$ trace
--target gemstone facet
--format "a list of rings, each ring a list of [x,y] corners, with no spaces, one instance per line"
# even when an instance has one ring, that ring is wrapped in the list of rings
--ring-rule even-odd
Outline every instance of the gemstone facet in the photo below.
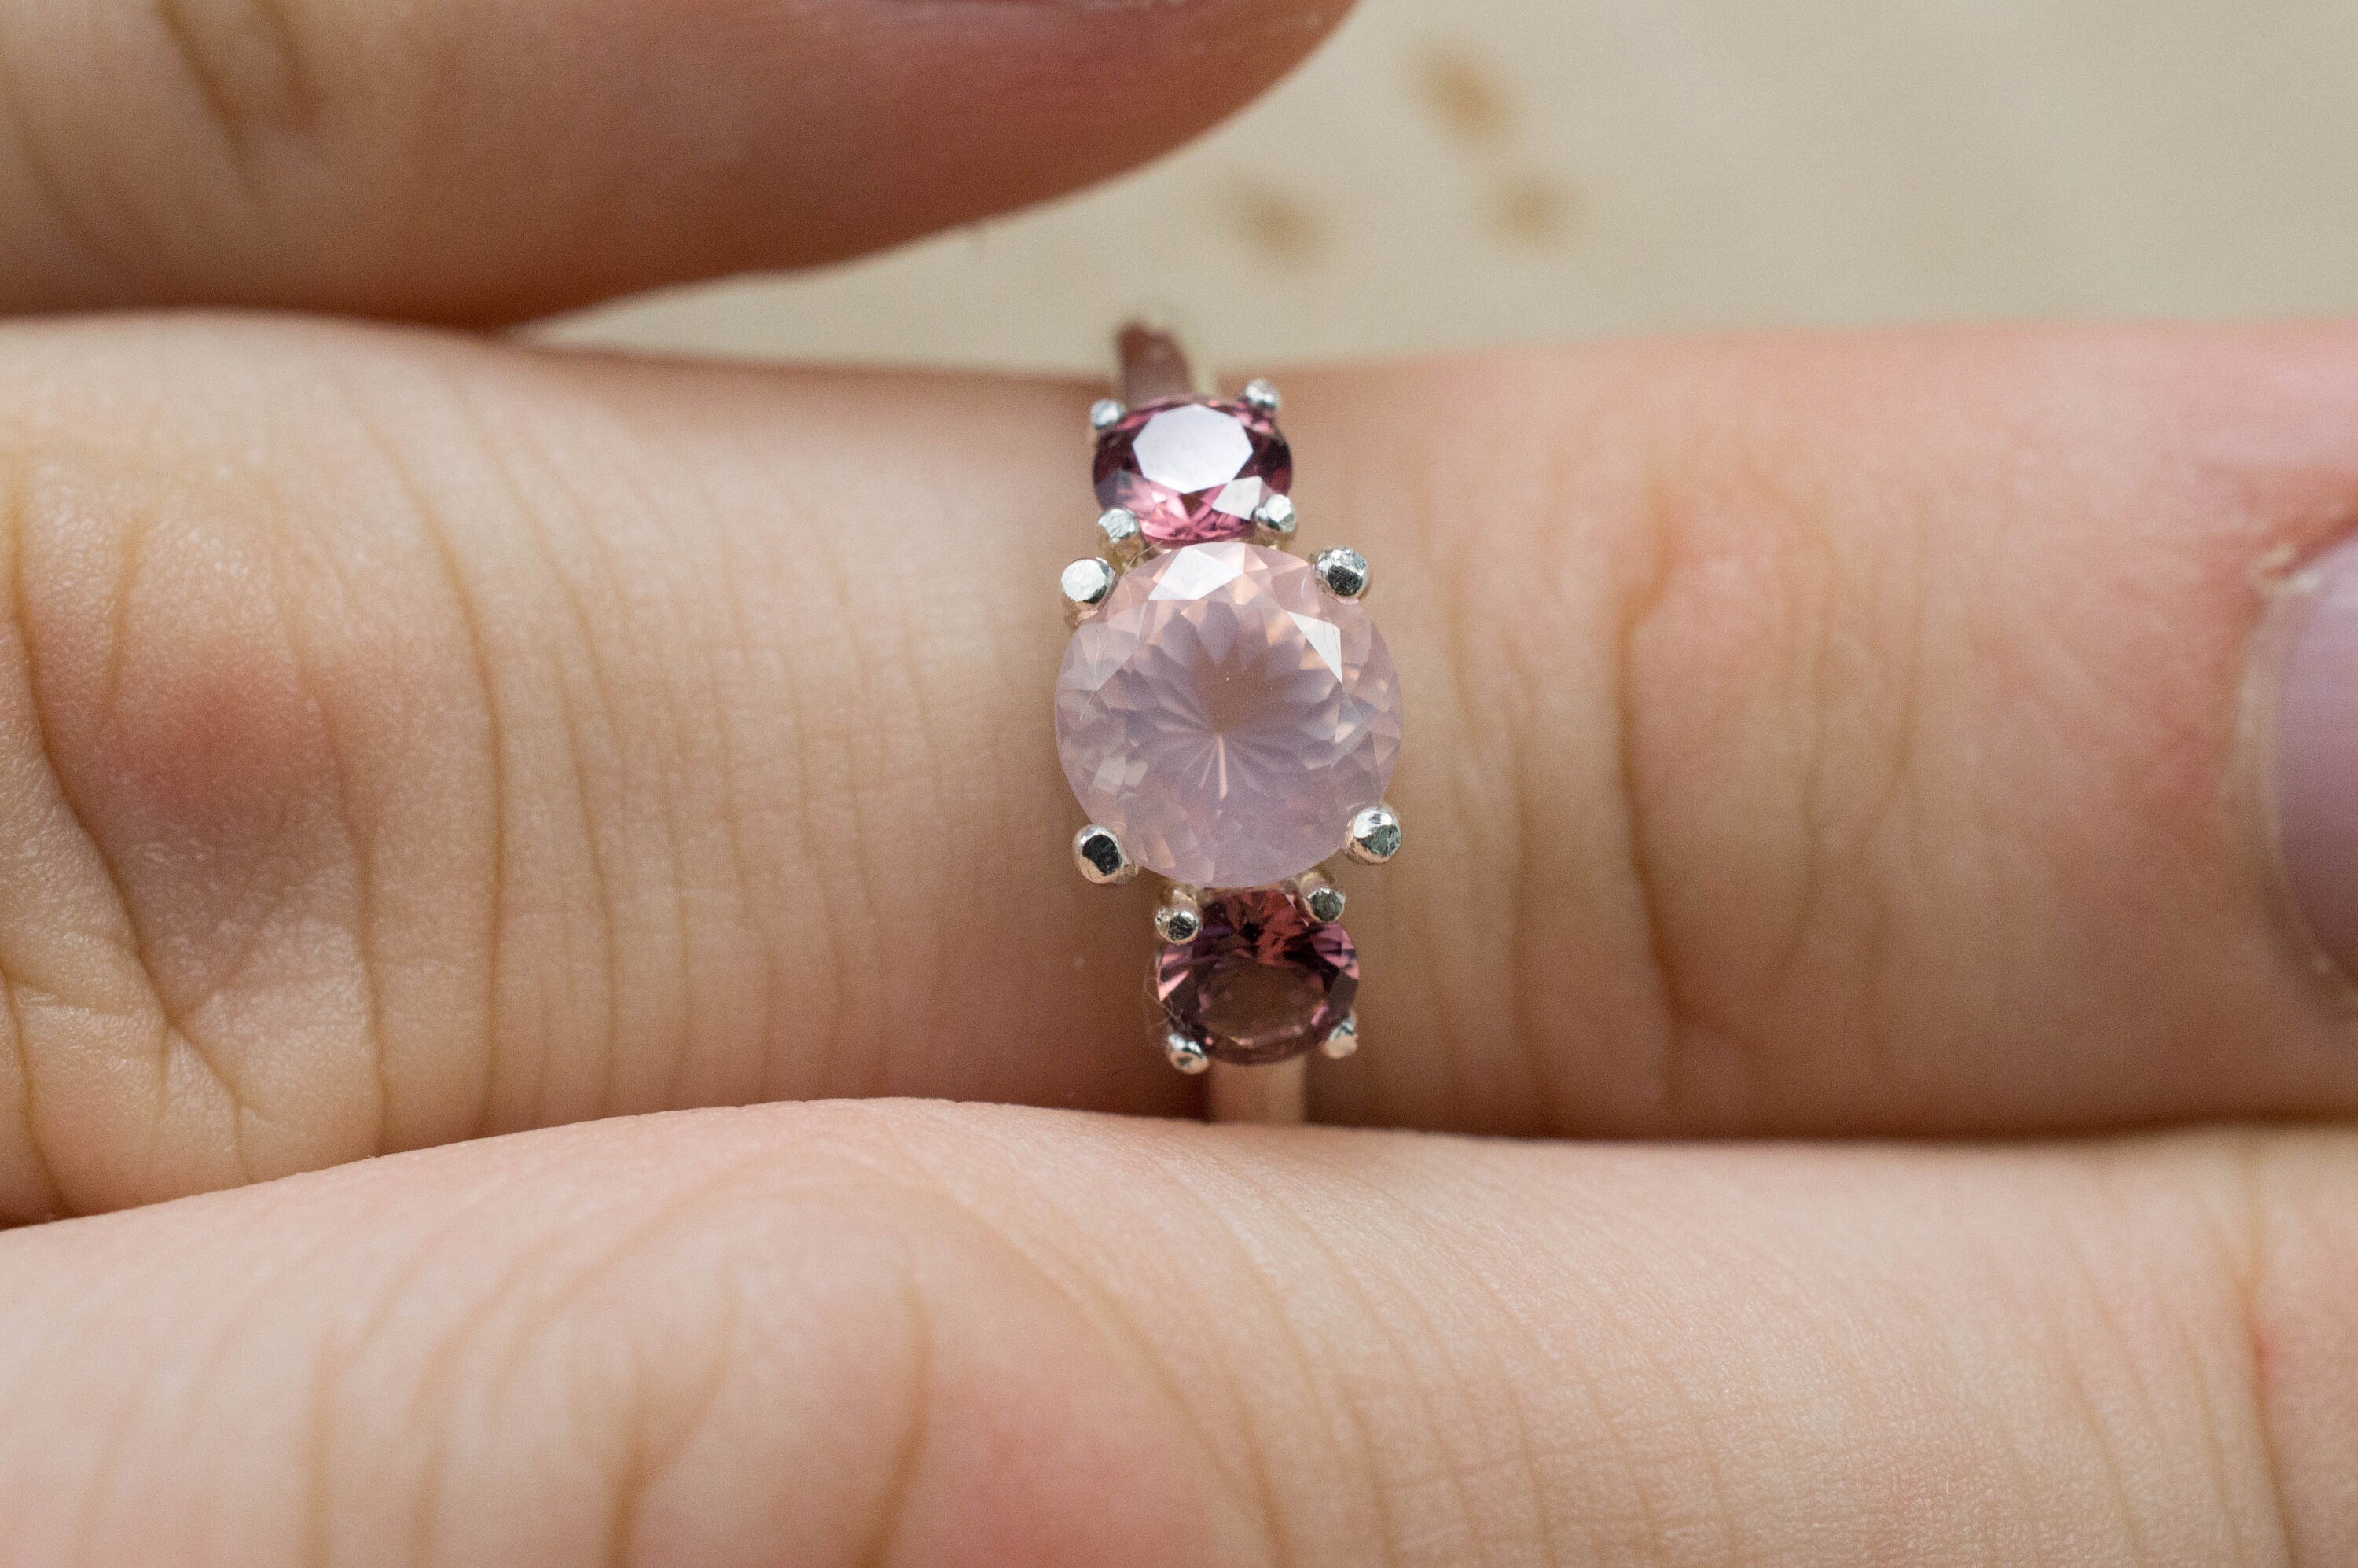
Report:
[[[1194,941],[1164,946],[1149,984],[1153,1025],[1160,1033],[1196,1042],[1212,1060],[1249,1065],[1282,1061],[1321,1045],[1351,1013],[1359,979],[1355,945],[1339,924],[1319,922],[1284,888],[1265,888],[1212,895],[1202,902],[1203,928]]]
[[[1397,676],[1384,641],[1361,606],[1322,592],[1308,563],[1276,550],[1239,541],[1178,548],[1130,571],[1073,634],[1058,677],[1055,719],[1060,757],[1069,783],[1091,820],[1110,829],[1138,864],[1173,881],[1207,888],[1252,888],[1293,878],[1343,849],[1356,815],[1380,804],[1397,758],[1401,729]]]
[[[1125,509],[1135,515],[1146,538],[1156,545],[1175,546],[1250,536],[1254,513],[1268,498],[1285,494],[1293,480],[1290,449],[1268,414],[1244,404],[1188,398],[1159,402],[1130,411],[1100,434],[1092,473],[1100,507]]]

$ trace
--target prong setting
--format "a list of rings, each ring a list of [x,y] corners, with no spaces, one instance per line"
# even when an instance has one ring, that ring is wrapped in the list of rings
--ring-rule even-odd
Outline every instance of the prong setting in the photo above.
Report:
[[[1166,1033],[1163,1042],[1164,1052],[1171,1065],[1179,1072],[1191,1076],[1204,1074],[1211,1065],[1210,1058],[1203,1044],[1183,1033],[1174,1030]]]
[[[1088,412],[1088,422],[1093,434],[1102,434],[1124,418],[1128,411],[1124,404],[1117,398],[1106,397],[1093,403]]]
[[[1347,903],[1346,895],[1323,872],[1314,871],[1303,875],[1298,881],[1298,892],[1305,906],[1314,918],[1323,923],[1331,924],[1343,918]]]
[[[1337,546],[1321,551],[1311,563],[1323,589],[1336,599],[1356,601],[1366,593],[1370,584],[1369,568],[1366,558],[1356,550]]]
[[[1290,498],[1282,494],[1273,494],[1260,503],[1250,515],[1261,543],[1283,547],[1294,538],[1297,527],[1296,510]]]
[[[1352,860],[1366,864],[1383,864],[1393,859],[1401,846],[1401,827],[1396,813],[1388,804],[1364,809],[1354,816],[1349,826],[1347,852]]]
[[[1137,875],[1138,868],[1111,830],[1092,823],[1079,830],[1073,842],[1073,855],[1076,868],[1087,881],[1097,885],[1113,885],[1128,882]]]
[[[1332,1060],[1341,1060],[1353,1054],[1358,1047],[1358,1026],[1355,1010],[1346,1015],[1320,1044],[1319,1049],[1324,1055]]]
[[[1159,936],[1164,943],[1176,946],[1190,943],[1202,934],[1204,924],[1200,903],[1192,890],[1175,884],[1166,890],[1154,915],[1154,923]]]
[[[1083,557],[1069,563],[1060,575],[1059,585],[1068,623],[1075,624],[1106,601],[1120,577],[1114,566],[1100,557]]]
[[[1117,563],[1127,562],[1138,554],[1144,542],[1139,519],[1134,514],[1123,507],[1107,509],[1098,518],[1097,527],[1109,557]]]
[[[1282,400],[1278,389],[1271,382],[1264,378],[1256,378],[1248,382],[1241,390],[1240,398],[1247,406],[1265,415],[1275,416],[1281,411]]]

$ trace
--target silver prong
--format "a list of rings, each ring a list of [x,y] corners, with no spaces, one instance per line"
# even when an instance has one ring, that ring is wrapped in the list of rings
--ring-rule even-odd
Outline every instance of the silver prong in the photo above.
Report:
[[[1323,872],[1313,871],[1299,878],[1298,889],[1304,904],[1315,920],[1330,924],[1342,919],[1346,906],[1346,895]]]
[[[1251,520],[1261,536],[1262,542],[1282,547],[1293,538],[1297,528],[1296,510],[1289,497],[1275,493],[1260,503],[1251,514]]]
[[[1184,1075],[1195,1076],[1206,1071],[1211,1064],[1204,1046],[1193,1038],[1178,1031],[1172,1031],[1165,1034],[1163,1044],[1166,1057],[1173,1067]]]
[[[1402,842],[1400,818],[1389,804],[1361,810],[1351,819],[1347,850],[1352,859],[1365,864],[1380,864],[1390,861],[1398,852]]]
[[[1274,416],[1281,410],[1282,397],[1276,386],[1267,379],[1256,378],[1246,384],[1241,393],[1241,400],[1249,406],[1266,415]]]
[[[1116,562],[1122,562],[1136,555],[1143,542],[1139,518],[1129,510],[1118,507],[1106,510],[1100,515],[1096,525],[1109,555]]]
[[[1331,595],[1346,600],[1357,600],[1367,592],[1370,579],[1368,561],[1357,551],[1343,547],[1331,547],[1320,552],[1311,563],[1323,589]]]
[[[1348,1057],[1357,1050],[1358,1044],[1358,1027],[1355,1010],[1339,1022],[1320,1044],[1321,1053],[1330,1059],[1339,1060]]]
[[[1073,842],[1074,863],[1087,881],[1098,886],[1129,882],[1137,874],[1138,869],[1111,830],[1093,823],[1079,830]]]
[[[1093,432],[1101,434],[1120,421],[1129,411],[1119,399],[1108,397],[1099,399],[1093,403],[1088,413],[1088,422]]]
[[[1101,557],[1093,556],[1076,559],[1065,568],[1060,577],[1060,590],[1068,624],[1076,624],[1106,600],[1119,579],[1119,574],[1111,564]]]
[[[1202,905],[1195,892],[1184,885],[1174,884],[1165,891],[1153,918],[1158,935],[1166,944],[1182,945],[1193,942],[1203,931]]]

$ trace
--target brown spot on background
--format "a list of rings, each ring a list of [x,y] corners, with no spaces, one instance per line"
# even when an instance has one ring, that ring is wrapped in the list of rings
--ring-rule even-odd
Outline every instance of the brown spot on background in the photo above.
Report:
[[[1505,176],[1494,192],[1492,220],[1496,232],[1504,239],[1532,248],[1552,248],[1569,237],[1580,207],[1577,194],[1568,182],[1546,171],[1527,170]]]
[[[1415,101],[1476,173],[1484,237],[1492,246],[1529,251],[1556,249],[1574,235],[1580,203],[1575,187],[1557,174],[1524,164],[1519,155],[1519,117],[1514,92],[1505,74],[1471,49],[1455,42],[1429,41],[1411,58]]]
[[[1490,66],[1472,52],[1455,44],[1435,43],[1426,45],[1415,59],[1415,75],[1420,99],[1444,134],[1467,146],[1488,148],[1499,146],[1510,138],[1515,120],[1510,89]]]
[[[1290,268],[1305,267],[1316,262],[1329,248],[1331,225],[1324,212],[1305,197],[1250,178],[1239,176],[1231,182],[1223,203],[1227,222],[1248,249],[1271,265]]]

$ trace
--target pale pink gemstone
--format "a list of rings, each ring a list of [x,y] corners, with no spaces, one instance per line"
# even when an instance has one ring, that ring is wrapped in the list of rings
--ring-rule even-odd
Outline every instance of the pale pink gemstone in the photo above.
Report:
[[[1277,550],[1237,541],[1186,546],[1134,568],[1070,640],[1057,685],[1055,729],[1066,776],[1089,818],[1112,830],[1139,864],[1169,879],[1205,887],[1242,888],[1272,883],[1304,872],[1342,849],[1354,813],[1381,802],[1400,749],[1401,718],[1397,677],[1384,641],[1361,606],[1324,594],[1308,563]]]
[[[1154,403],[1131,412],[1099,436],[1092,474],[1099,505],[1130,510],[1149,542],[1164,545],[1183,545],[1250,536],[1253,513],[1264,502],[1287,491],[1293,473],[1290,448],[1268,415],[1241,403],[1184,398]]]

